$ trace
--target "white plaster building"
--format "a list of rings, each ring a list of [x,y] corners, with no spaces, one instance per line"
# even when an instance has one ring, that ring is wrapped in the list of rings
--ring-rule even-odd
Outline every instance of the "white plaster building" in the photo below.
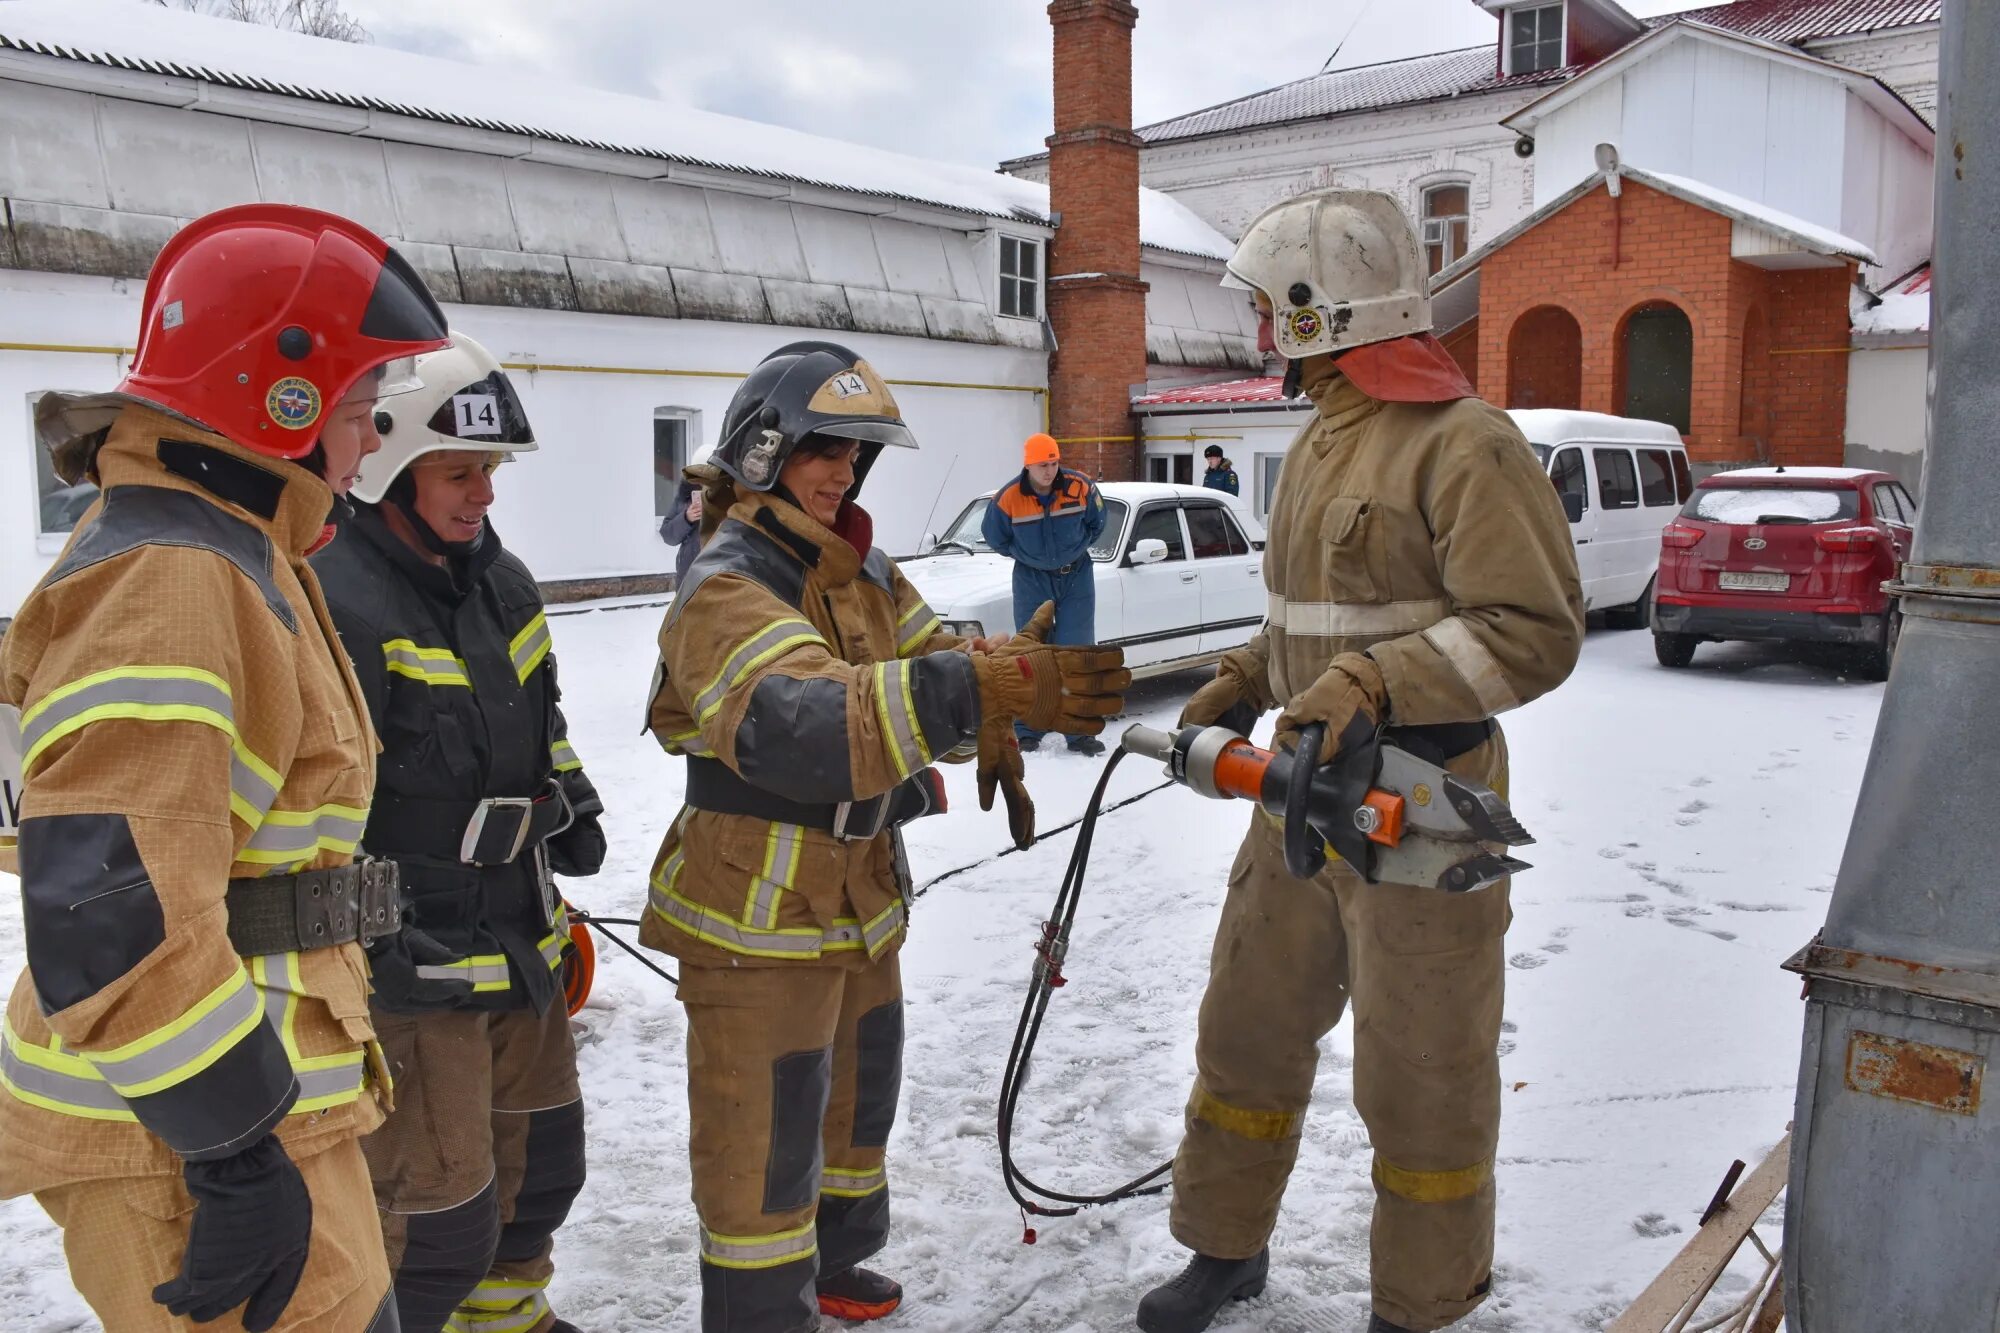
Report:
[[[538,83],[408,53],[329,42],[117,0],[12,0],[0,9],[0,513],[0,617],[12,612],[56,551],[87,497],[60,493],[31,437],[30,404],[41,391],[109,389],[127,365],[145,273],[159,247],[189,217],[258,199],[306,204],[353,217],[390,238],[422,272],[454,323],[492,347],[512,369],[544,448],[501,472],[495,525],[544,581],[652,587],[674,561],[656,535],[665,475],[710,444],[737,380],[766,353],[795,338],[829,336],[854,345],[889,378],[925,449],[883,461],[864,496],[886,550],[912,551],[932,514],[949,513],[1017,467],[1019,441],[1044,425],[1049,364],[1042,301],[1051,218],[1042,185],[620,95]],[[1150,350],[1164,382],[1237,375],[1260,366],[1247,310],[1215,284],[1229,243],[1175,200],[1147,191],[1141,201]]]

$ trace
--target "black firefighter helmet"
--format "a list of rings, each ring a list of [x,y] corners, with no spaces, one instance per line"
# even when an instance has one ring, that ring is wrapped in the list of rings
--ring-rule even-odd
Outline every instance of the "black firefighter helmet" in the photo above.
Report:
[[[869,364],[850,349],[830,342],[804,341],[784,345],[764,358],[739,387],[725,414],[721,441],[709,461],[750,491],[772,491],[789,456],[810,435],[857,440],[861,446],[854,465],[855,481],[849,497],[858,493],[867,472],[883,445],[916,449],[917,441],[903,421],[890,389]]]

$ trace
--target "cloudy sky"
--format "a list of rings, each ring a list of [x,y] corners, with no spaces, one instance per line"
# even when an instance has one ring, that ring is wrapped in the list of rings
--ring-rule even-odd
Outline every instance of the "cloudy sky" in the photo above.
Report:
[[[1051,33],[1043,0],[750,0],[580,0],[555,6],[544,0],[343,0],[381,44],[627,92],[935,158],[983,166],[1041,149],[1051,116]],[[1142,125],[1315,73],[1330,60],[1341,67],[1490,42],[1496,23],[1471,0],[1136,0],[1141,14],[1135,38],[1135,119]],[[1626,0],[1630,11],[1645,16],[1694,7],[1703,0]]]

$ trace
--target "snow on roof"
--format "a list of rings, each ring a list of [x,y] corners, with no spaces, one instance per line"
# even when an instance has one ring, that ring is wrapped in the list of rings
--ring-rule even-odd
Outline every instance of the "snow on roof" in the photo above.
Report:
[[[1927,263],[1914,273],[1877,294],[1873,300],[1859,289],[1855,290],[1851,304],[1853,333],[1857,336],[1929,333],[1932,301],[1931,265]]]
[[[1622,441],[1679,447],[1683,442],[1680,433],[1671,424],[1594,412],[1554,409],[1512,409],[1507,413],[1531,443],[1552,446],[1574,441]]]
[[[1701,483],[1706,486],[1726,485],[1745,480],[1758,481],[1851,481],[1881,475],[1878,470],[1834,467],[1738,468],[1715,474]]]
[[[1941,21],[1943,0],[1738,0],[1734,3],[1673,14],[1653,21],[1691,20],[1782,43],[1795,44]]]
[[[1282,377],[1266,376],[1215,383],[1185,385],[1135,397],[1131,404],[1136,408],[1186,406],[1261,404],[1279,405],[1289,402],[1305,403],[1304,397],[1289,401],[1282,395]]]
[[[1689,177],[1624,168],[1625,174],[1725,214],[1806,243],[1810,248],[1826,254],[1854,258],[1870,264],[1878,262],[1873,249],[1840,233]]]
[[[965,165],[933,161],[739,118],[381,47],[337,42],[125,0],[8,0],[0,5],[0,48],[527,136],[574,145],[926,204],[969,213],[1048,224],[1051,214],[1046,186]],[[1175,199],[1141,189],[1141,241],[1151,247],[1224,260],[1234,251],[1228,240]],[[394,125],[370,123],[367,134],[396,139]]]

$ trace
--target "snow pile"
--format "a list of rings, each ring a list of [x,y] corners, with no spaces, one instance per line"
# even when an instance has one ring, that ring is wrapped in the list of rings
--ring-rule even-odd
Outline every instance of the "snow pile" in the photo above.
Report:
[[[1884,293],[1871,303],[1865,293],[1856,288],[1852,304],[1852,324],[1855,335],[1929,332],[1931,319],[1931,294],[1927,286],[1921,291],[1900,290]]]
[[[1730,1160],[1760,1161],[1791,1119],[1802,1017],[1796,979],[1778,967],[1822,922],[1883,691],[1753,645],[1702,648],[1693,671],[1658,668],[1646,634],[1594,633],[1575,677],[1555,694],[1508,716],[1516,813],[1539,841],[1522,852],[1536,867],[1515,880],[1502,1069],[1504,1105],[1494,1297],[1461,1327],[1472,1333],[1602,1330],[1686,1242]],[[904,1105],[889,1153],[896,1231],[876,1265],[904,1282],[909,1298],[882,1333],[1069,1333],[1128,1328],[1139,1295],[1180,1268],[1163,1197],[1043,1223],[1031,1248],[1000,1180],[993,1128],[999,1078],[1032,963],[1031,946],[1072,849],[1069,834],[1009,856],[1003,818],[978,811],[969,765],[948,769],[951,811],[910,826],[917,881],[973,865],[920,898],[903,962],[909,1005]],[[1103,818],[1063,990],[1056,992],[1016,1129],[1021,1165],[1044,1184],[1097,1189],[1131,1178],[1174,1152],[1192,1071],[1192,1045],[1216,916],[1248,810],[1171,788]],[[555,1309],[592,1333],[691,1333],[699,1327],[698,1236],[688,1188],[684,1024],[670,987],[603,943],[580,1064],[590,1123],[590,1181],[556,1244]],[[660,610],[638,608],[551,617],[573,740],[607,800],[611,851],[601,876],[565,886],[573,901],[612,916],[643,912],[649,863],[679,802],[684,767],[638,733]],[[1360,1327],[1368,1307],[1369,1144],[1352,1098],[1350,1022],[1328,1037],[1264,1297],[1226,1310],[1217,1333],[1295,1333]],[[56,1232],[31,1200],[0,1203],[0,1287],[18,1333],[76,1333],[97,1327],[69,1285]],[[1045,830],[1077,816],[1102,766],[1057,750],[1028,756],[1027,777]],[[1135,686],[1127,720],[1169,726],[1199,673]],[[0,910],[0,972],[10,984],[23,954],[20,914]],[[1113,799],[1144,791],[1159,775],[1130,759],[1114,775]],[[1747,1266],[1723,1280],[1710,1315],[1748,1286]]]
[[[0,40],[78,58],[140,63],[171,75],[174,69],[223,82],[257,81],[275,92],[481,123],[489,128],[574,141],[618,151],[929,203],[973,213],[1048,222],[1050,210],[1047,186],[972,167],[924,159],[644,98],[500,72],[393,49],[321,39],[124,0],[10,0],[0,7]],[[1234,246],[1186,207],[1154,191],[1141,190],[1141,227],[1144,244],[1206,257],[1228,258]]]
[[[1646,184],[1655,184],[1688,200],[1804,242],[1821,253],[1851,257],[1872,265],[1880,261],[1869,247],[1836,231],[1692,178],[1641,170],[1626,164],[1621,170],[1622,174]]]

